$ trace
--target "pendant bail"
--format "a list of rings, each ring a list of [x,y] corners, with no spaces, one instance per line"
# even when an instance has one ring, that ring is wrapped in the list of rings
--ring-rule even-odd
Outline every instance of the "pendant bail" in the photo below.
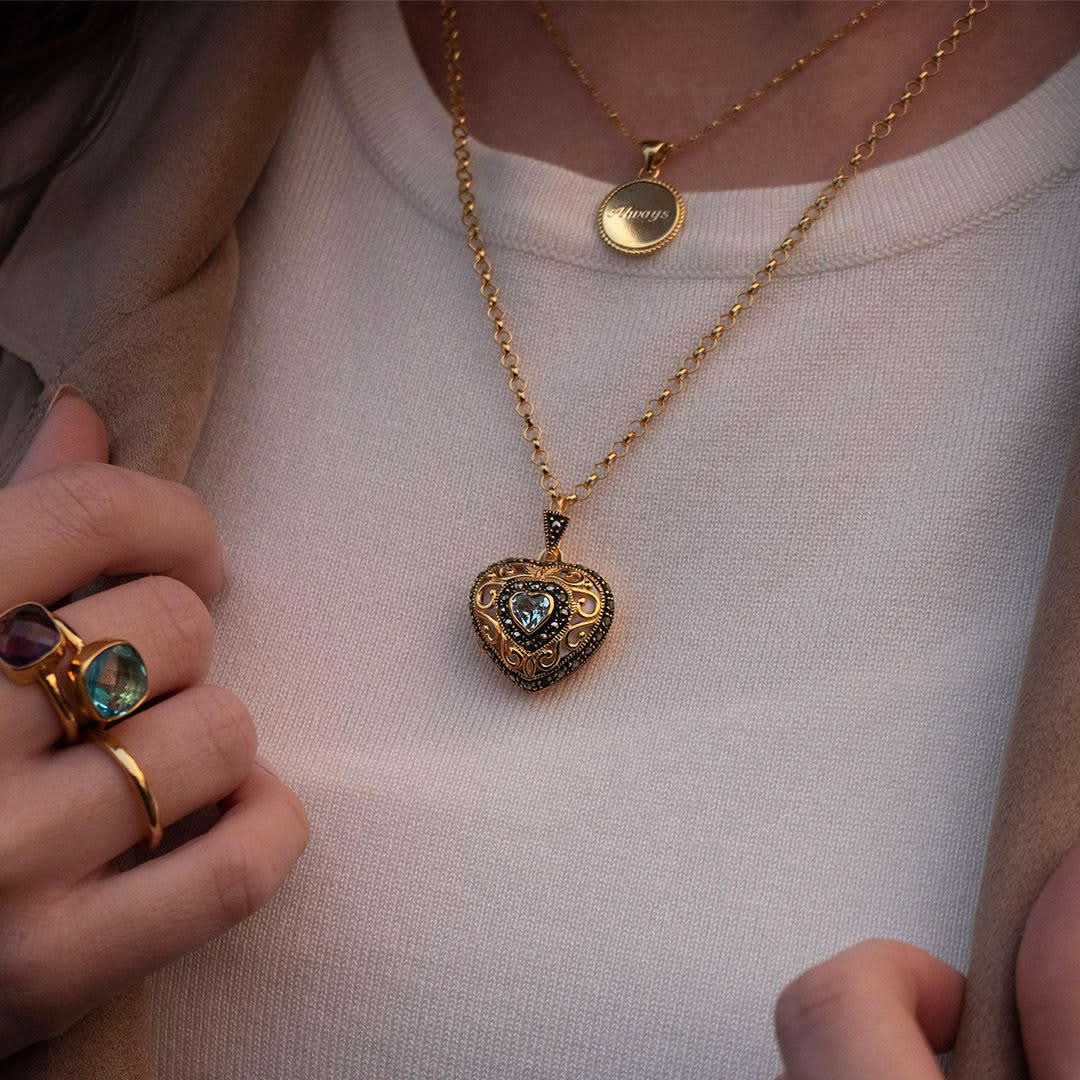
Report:
[[[644,159],[644,166],[638,176],[653,178],[657,178],[661,166],[672,148],[671,144],[665,141],[645,140],[639,143]]]
[[[569,519],[564,514],[549,510],[544,513],[545,552],[540,556],[543,561],[556,562],[561,561],[559,546],[562,537],[569,523]]]

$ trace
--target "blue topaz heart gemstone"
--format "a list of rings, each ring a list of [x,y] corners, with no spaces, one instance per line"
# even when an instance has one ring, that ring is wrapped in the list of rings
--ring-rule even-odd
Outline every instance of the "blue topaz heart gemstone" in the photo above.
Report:
[[[511,595],[509,602],[509,609],[511,617],[518,626],[528,634],[534,633],[551,615],[555,609],[555,602],[550,592],[534,591],[536,592],[519,591]]]
[[[145,665],[139,653],[129,642],[118,642],[107,645],[83,666],[80,675],[87,698],[96,715],[107,725],[118,722],[139,707],[146,699],[148,692],[148,677]]]
[[[498,618],[503,630],[512,643],[530,652],[556,641],[567,625],[570,615],[570,597],[563,586],[551,580],[535,579],[526,581],[512,580],[500,591],[497,604]]]

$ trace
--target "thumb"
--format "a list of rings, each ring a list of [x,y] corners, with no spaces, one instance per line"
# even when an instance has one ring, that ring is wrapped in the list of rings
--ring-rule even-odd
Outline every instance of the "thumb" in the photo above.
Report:
[[[1024,1045],[1032,1080],[1063,1080],[1077,1075],[1077,1064],[1080,1060],[1080,958],[1080,849],[1079,845],[1069,853],[1050,878],[1032,908],[1027,921],[1017,958],[1016,973],[1016,994]]]
[[[73,386],[63,386],[56,395],[40,428],[12,477],[12,483],[27,479],[65,464],[85,461],[108,462],[108,437],[103,423],[94,410]]]

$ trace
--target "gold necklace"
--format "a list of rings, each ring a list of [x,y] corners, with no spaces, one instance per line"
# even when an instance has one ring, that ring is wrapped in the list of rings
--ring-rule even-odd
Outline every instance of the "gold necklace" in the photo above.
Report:
[[[634,134],[618,112],[603,95],[594,81],[574,55],[556,26],[543,0],[533,0],[533,9],[538,20],[581,84],[622,136],[629,140],[642,155],[644,163],[636,179],[615,187],[601,202],[596,217],[599,235],[608,246],[626,255],[646,255],[656,252],[675,239],[683,227],[686,211],[684,198],[676,189],[660,179],[660,167],[671,154],[697,143],[746,110],[749,105],[806,68],[814,60],[866,22],[886,1],[877,0],[846,21],[826,38],[778,72],[774,76],[692,134],[677,141],[646,139]]]
[[[608,585],[594,570],[562,561],[560,545],[572,507],[585,500],[637,443],[703,365],[722,338],[751,306],[809,231],[861,167],[942,67],[943,59],[956,51],[958,39],[973,29],[976,16],[989,6],[989,0],[973,0],[884,116],[871,125],[871,130],[774,249],[733,303],[701,337],[641,413],[581,481],[565,489],[553,471],[494,278],[494,272],[481,231],[472,178],[464,100],[461,37],[454,0],[441,0],[456,175],[466,237],[504,371],[523,425],[521,436],[531,449],[531,459],[551,508],[544,513],[545,549],[537,558],[517,557],[491,564],[476,578],[470,596],[471,620],[484,648],[510,679],[527,690],[543,689],[579,668],[603,642],[614,616],[614,598]]]

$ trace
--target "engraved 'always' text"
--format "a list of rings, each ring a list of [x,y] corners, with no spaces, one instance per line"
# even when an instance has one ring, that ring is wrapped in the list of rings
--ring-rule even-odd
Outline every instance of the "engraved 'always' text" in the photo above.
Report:
[[[665,221],[670,217],[672,212],[667,209],[639,209],[624,205],[615,207],[608,206],[605,211],[605,216],[621,218],[627,220],[639,220],[648,222]]]

